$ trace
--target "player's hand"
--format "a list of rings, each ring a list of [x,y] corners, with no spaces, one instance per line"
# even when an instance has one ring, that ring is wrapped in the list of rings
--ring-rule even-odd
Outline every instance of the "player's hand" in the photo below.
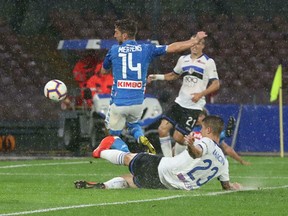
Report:
[[[253,165],[251,163],[246,161],[242,160],[240,163],[245,166],[248,166]]]
[[[236,183],[230,183],[230,189],[233,190],[239,190],[243,189],[243,187],[240,183],[234,182]]]
[[[151,82],[156,80],[156,75],[154,74],[150,74],[147,79],[147,82],[148,84],[151,83]]]
[[[196,38],[198,41],[199,41],[204,38],[208,36],[207,35],[206,32],[202,31],[198,32],[197,31]]]
[[[195,139],[194,132],[189,133],[191,134],[185,135],[184,139],[185,141],[183,142],[187,145],[193,145],[195,141]]]
[[[191,94],[192,96],[192,102],[196,103],[201,99],[203,95],[200,93],[195,93]]]

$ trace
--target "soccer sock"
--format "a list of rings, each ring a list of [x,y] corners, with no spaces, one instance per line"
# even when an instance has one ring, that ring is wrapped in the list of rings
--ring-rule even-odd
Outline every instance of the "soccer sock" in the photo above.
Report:
[[[124,178],[120,177],[116,177],[112,179],[105,182],[104,181],[105,189],[115,189],[128,188],[129,186],[127,182]]]
[[[162,152],[165,157],[172,157],[172,148],[171,137],[169,136],[165,136],[167,137],[161,137],[159,138]]]
[[[130,134],[137,140],[137,143],[140,136],[144,136],[143,130],[142,129],[138,123],[129,123],[127,124],[128,126]]]
[[[130,152],[128,147],[126,143],[120,138],[116,136],[114,137],[115,139],[111,147],[111,149],[115,149],[125,152]]]
[[[220,139],[219,143],[221,143],[225,140],[226,136],[224,129],[220,134]]]
[[[109,161],[114,164],[119,165],[124,165],[124,158],[126,154],[127,154],[129,153],[118,150],[114,150],[111,149],[107,150],[103,150],[100,154],[101,158],[105,159]]]
[[[180,144],[176,142],[174,147],[175,153],[175,155],[177,155],[184,151],[187,147],[186,145],[180,145]]]

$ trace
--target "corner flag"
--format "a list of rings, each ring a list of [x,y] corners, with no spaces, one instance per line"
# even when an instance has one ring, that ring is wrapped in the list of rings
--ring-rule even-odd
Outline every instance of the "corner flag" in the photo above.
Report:
[[[273,82],[270,94],[270,102],[277,100],[279,93],[279,120],[280,138],[280,157],[284,158],[284,138],[283,119],[283,108],[282,89],[282,65],[280,64],[277,69]]]
[[[275,101],[278,97],[279,91],[282,86],[282,65],[280,64],[277,69],[273,82],[270,94],[270,102],[271,102]]]

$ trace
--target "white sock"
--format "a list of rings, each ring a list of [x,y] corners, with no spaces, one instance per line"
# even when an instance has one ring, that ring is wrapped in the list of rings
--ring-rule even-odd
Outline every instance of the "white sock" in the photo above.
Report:
[[[100,153],[100,157],[109,161],[114,164],[120,165],[124,165],[124,158],[126,154],[129,154],[129,152],[125,152],[118,150],[111,149],[107,150],[104,150]]]
[[[165,136],[167,137],[159,137],[161,148],[162,152],[165,157],[172,157],[172,148],[171,137],[169,136]]]
[[[127,182],[124,178],[120,177],[116,177],[112,179],[105,182],[104,181],[105,189],[115,189],[128,188],[129,186]]]
[[[187,147],[186,145],[180,145],[180,144],[176,142],[174,147],[175,153],[175,155],[177,155],[184,151]]]

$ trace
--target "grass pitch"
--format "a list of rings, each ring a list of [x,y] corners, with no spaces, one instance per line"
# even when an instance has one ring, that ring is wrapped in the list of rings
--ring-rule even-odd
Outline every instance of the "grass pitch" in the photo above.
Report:
[[[80,158],[49,160],[34,160],[0,161],[0,215],[46,215],[75,215],[79,216],[83,215],[163,215],[167,216],[184,215],[210,215],[242,215],[278,215],[288,215],[287,205],[288,201],[288,158],[270,157],[245,157],[246,160],[252,162],[252,166],[243,166],[229,158],[231,183],[237,181],[247,187],[247,190],[235,192],[222,191],[220,184],[217,180],[213,180],[199,189],[194,191],[166,190],[131,189],[108,190],[84,189],[78,190],[74,188],[73,181],[81,179],[95,181],[104,181],[116,176],[128,173],[127,167],[117,166],[101,159],[85,158]]]

